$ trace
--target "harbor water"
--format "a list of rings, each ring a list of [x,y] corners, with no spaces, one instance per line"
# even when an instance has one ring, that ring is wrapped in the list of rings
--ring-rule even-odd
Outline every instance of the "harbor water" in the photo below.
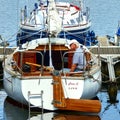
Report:
[[[107,35],[114,36],[115,33],[117,29],[118,23],[118,22],[120,19],[120,12],[119,14],[120,8],[120,0],[108,0],[110,1],[104,0],[85,0],[85,2],[90,9],[90,15],[92,23],[92,28],[90,29],[94,30],[97,36],[103,36]],[[26,4],[29,5],[30,9],[29,7],[28,11],[34,7],[33,4],[36,1],[34,0],[11,0],[13,1],[7,0],[0,0],[0,34],[3,39],[4,40],[9,41],[11,46],[14,46],[15,44],[15,39],[16,35],[19,30],[20,15],[20,11]],[[27,120],[28,116],[28,110],[22,107],[20,107],[15,104],[8,101],[8,98],[6,92],[5,92],[1,81],[0,83],[0,120]],[[118,120],[120,117],[120,90],[118,90],[117,98],[117,102],[115,103],[110,103],[108,94],[105,89],[104,91],[99,92],[98,96],[101,102],[102,106],[102,108],[100,114],[98,114],[100,120]],[[91,118],[89,115],[89,120],[91,120]],[[2,78],[1,76],[1,80],[2,82]]]
[[[22,108],[22,103],[21,106],[16,105],[14,102],[9,102],[9,99],[6,94],[2,86],[0,86],[0,120],[27,120],[29,115],[29,113],[28,109],[27,109],[23,107]],[[117,103],[112,103],[112,104],[107,101],[109,100],[108,93],[104,91],[103,91],[99,93],[98,96],[101,102],[102,106],[101,112],[99,114],[95,115],[91,115],[87,114],[85,115],[81,113],[80,115],[86,117],[90,120],[94,120],[91,118],[97,118],[95,117],[100,118],[97,120],[118,120],[120,117],[120,101],[116,102]],[[120,91],[118,91],[117,98],[117,100],[120,100]],[[40,114],[41,110],[38,110],[36,114],[30,114],[34,116],[35,115]],[[50,118],[46,119],[44,120],[53,120]],[[67,112],[65,113],[63,114],[71,114]],[[60,113],[58,112],[58,114],[62,114]],[[77,120],[79,119],[74,119]]]

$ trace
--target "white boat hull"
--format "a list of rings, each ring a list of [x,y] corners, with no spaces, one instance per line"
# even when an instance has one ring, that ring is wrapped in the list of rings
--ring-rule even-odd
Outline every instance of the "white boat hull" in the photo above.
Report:
[[[38,78],[22,78],[16,76],[16,77],[12,75],[7,71],[5,69],[4,74],[4,86],[5,90],[10,97],[15,100],[19,102],[24,104],[28,104],[28,93],[30,90],[31,94],[40,94],[42,90],[43,92],[43,108],[49,110],[54,110],[56,109],[53,104],[53,84],[53,79],[51,76],[47,77],[44,77],[42,76]],[[77,77],[73,79],[73,78],[66,77],[62,77],[62,85],[65,97],[65,98],[76,99],[90,99],[94,98],[100,89],[101,87],[101,78],[100,76],[101,72],[99,71],[93,75],[93,78],[86,78],[84,81],[83,77]],[[36,98],[38,99],[31,99],[31,104],[33,104],[35,106],[41,106],[41,98]]]

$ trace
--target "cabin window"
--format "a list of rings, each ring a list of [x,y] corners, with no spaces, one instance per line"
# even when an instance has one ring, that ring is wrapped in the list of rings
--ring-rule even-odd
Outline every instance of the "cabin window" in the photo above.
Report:
[[[63,53],[66,51],[52,51],[52,63],[55,69],[57,70],[61,70],[62,68],[63,67],[69,68],[68,67],[68,56],[66,55],[63,59]]]
[[[52,63],[55,69],[57,70],[61,70],[62,68],[62,53],[59,51],[52,51]]]
[[[70,20],[70,21],[72,25],[77,24],[78,24],[77,20],[73,19]]]

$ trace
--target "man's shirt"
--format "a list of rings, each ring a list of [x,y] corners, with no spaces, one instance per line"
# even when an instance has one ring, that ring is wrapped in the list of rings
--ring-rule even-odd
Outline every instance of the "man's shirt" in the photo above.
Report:
[[[78,64],[77,69],[84,69],[84,68],[86,65],[86,59],[84,53],[84,49],[80,47],[78,48],[77,48],[73,56],[73,64],[77,64],[77,66]]]

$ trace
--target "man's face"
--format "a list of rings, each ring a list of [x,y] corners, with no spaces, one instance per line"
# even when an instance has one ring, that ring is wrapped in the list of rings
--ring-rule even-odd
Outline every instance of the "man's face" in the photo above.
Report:
[[[76,44],[72,43],[70,46],[70,49],[74,51],[75,49],[76,51]]]

